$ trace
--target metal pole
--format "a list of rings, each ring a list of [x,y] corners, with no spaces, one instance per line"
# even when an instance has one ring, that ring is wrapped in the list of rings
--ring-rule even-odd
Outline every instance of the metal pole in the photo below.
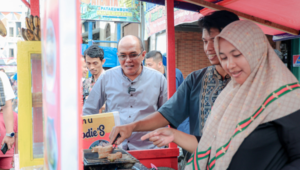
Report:
[[[166,16],[167,22],[166,20],[167,25],[166,25],[167,45],[167,73],[168,91],[168,98],[171,98],[173,94],[174,94],[176,90],[175,73],[175,36],[174,17],[174,0],[165,0],[166,13],[167,15]],[[177,145],[174,143],[170,143],[169,146],[169,148],[177,148]]]
[[[39,8],[40,10],[39,4],[39,0],[31,0],[30,3],[30,5],[31,15],[35,16],[39,16],[40,15]]]
[[[92,34],[93,29],[93,27],[92,29],[93,23],[90,21],[88,21],[88,46],[91,46],[93,42],[92,41],[93,37],[92,39],[93,36],[93,32]]]
[[[117,23],[117,41],[118,43],[121,38],[121,24],[119,23]]]
[[[167,23],[166,31],[167,39],[167,68],[168,88],[168,97],[171,98],[173,94],[174,94],[176,90],[175,73],[175,36],[174,17],[174,0],[166,0],[165,5],[166,3]]]
[[[117,23],[117,42],[119,42],[121,38],[121,23]],[[116,62],[117,60],[117,65],[120,65],[118,58],[117,58]],[[118,44],[117,43],[117,45],[118,45]]]

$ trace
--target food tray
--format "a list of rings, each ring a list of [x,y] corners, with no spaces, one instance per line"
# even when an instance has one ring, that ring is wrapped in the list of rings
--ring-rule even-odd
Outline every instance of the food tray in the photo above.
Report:
[[[113,162],[109,161],[107,158],[99,159],[98,157],[98,153],[96,152],[92,152],[92,150],[90,149],[84,150],[84,164],[86,170],[86,167],[89,167],[89,169],[101,170],[108,169],[116,169],[114,168],[123,169],[131,169],[135,163],[139,162],[139,161],[127,152],[124,150],[120,148],[115,148],[112,153],[120,152],[122,153],[122,157],[121,159],[117,159]]]

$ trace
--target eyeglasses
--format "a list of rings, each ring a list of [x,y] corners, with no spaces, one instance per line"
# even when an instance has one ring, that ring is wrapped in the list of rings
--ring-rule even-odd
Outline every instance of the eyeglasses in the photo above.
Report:
[[[130,61],[131,60],[134,60],[138,58],[143,52],[143,51],[139,54],[134,53],[127,55],[123,54],[122,55],[118,55],[118,58],[123,61],[127,59],[127,56],[129,56]]]

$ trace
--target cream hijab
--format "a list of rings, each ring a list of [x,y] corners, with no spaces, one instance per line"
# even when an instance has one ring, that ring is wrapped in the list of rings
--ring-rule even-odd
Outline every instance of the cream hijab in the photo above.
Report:
[[[236,21],[225,27],[219,35],[215,39],[215,48],[218,55],[219,43],[220,36],[231,43],[246,57],[251,69],[251,73],[245,82],[241,85],[237,84],[233,78],[218,97],[204,128],[204,132],[197,149],[190,159],[186,168],[188,170],[193,169],[197,170],[216,169],[216,170],[227,169],[234,155],[244,140],[255,128],[261,124],[275,120],[290,114],[300,109],[300,86],[297,80],[282,62],[271,47],[265,35],[257,25],[250,21]]]

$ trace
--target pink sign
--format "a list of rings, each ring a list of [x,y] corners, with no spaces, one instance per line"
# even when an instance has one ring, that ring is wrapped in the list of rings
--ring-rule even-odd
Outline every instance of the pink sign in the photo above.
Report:
[[[42,49],[43,81],[43,103],[44,125],[44,156],[45,164],[44,169],[49,170],[64,170],[66,169],[79,170],[83,168],[82,151],[82,136],[81,119],[82,107],[81,81],[79,68],[81,68],[80,64],[80,46],[81,39],[80,30],[80,16],[79,9],[80,5],[79,1],[67,0],[62,1],[56,0],[45,0],[41,2]]]
[[[151,35],[166,29],[166,15],[165,6],[156,5],[156,6],[147,12],[145,12],[145,39],[147,39]],[[197,21],[200,17],[204,16],[202,14],[195,12],[184,10],[178,9],[174,9],[174,24],[177,25],[184,23],[189,23]]]

